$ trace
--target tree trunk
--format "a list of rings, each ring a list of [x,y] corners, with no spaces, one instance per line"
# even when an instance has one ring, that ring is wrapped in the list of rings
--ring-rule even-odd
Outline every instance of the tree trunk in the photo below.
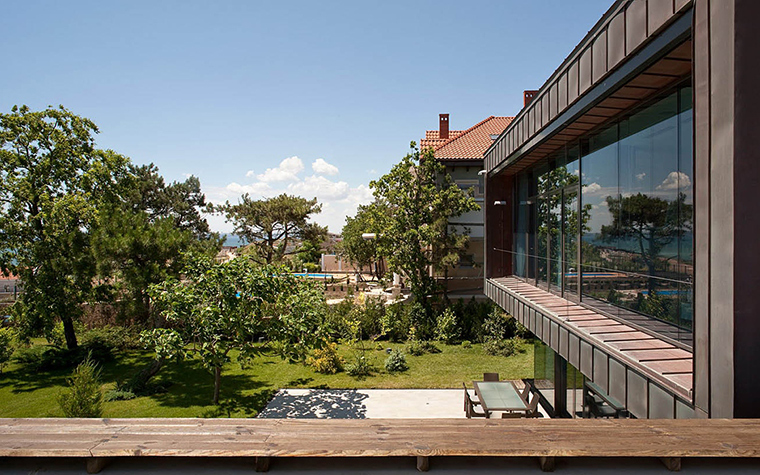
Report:
[[[70,316],[66,317],[61,317],[63,325],[67,348],[70,350],[76,349],[78,345],[72,318]]]
[[[222,367],[214,367],[214,387],[213,404],[218,406],[219,400],[221,380]]]
[[[152,361],[151,365],[143,369],[133,377],[129,384],[129,390],[135,393],[139,393],[145,390],[149,382],[159,371],[163,366],[165,362],[165,358],[159,358]]]

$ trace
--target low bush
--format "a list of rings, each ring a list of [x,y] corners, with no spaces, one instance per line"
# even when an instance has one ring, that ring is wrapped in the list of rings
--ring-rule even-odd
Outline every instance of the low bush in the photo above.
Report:
[[[391,372],[401,372],[405,371],[409,369],[409,367],[404,354],[399,350],[393,350],[388,357],[385,362],[385,367],[386,371]]]
[[[102,407],[103,395],[99,379],[100,377],[100,372],[95,363],[88,358],[78,365],[70,377],[67,381],[69,386],[67,390],[62,391],[58,396],[58,402],[66,417],[89,417],[93,418],[102,416]]]
[[[420,356],[426,353],[435,354],[442,351],[431,342],[427,341],[411,340],[407,346],[406,351],[411,355],[416,356]]]
[[[102,327],[92,329],[86,332],[82,335],[81,342],[82,346],[98,346],[115,350],[122,351],[142,348],[139,332],[129,327],[107,325]]]
[[[490,339],[483,343],[484,352],[489,355],[496,356],[502,356],[506,357],[511,356],[521,351],[521,340],[515,337],[515,338],[496,340],[498,339]]]
[[[130,400],[135,398],[138,396],[133,392],[125,390],[114,389],[106,392],[103,398],[106,402],[118,401],[123,400]]]
[[[461,346],[466,349],[468,349],[472,347],[472,343],[468,340],[465,340],[461,342]]]
[[[324,374],[335,374],[343,370],[344,361],[337,351],[337,343],[331,343],[322,348],[314,350],[312,356],[308,357],[306,361],[307,365],[313,368],[316,372]]]
[[[374,370],[374,368],[370,361],[364,356],[357,354],[354,359],[354,361],[346,365],[345,370],[348,375],[359,378],[365,377],[371,375]]]

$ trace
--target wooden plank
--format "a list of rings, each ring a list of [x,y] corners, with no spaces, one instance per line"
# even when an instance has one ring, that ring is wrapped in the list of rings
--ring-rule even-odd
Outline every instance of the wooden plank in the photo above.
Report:
[[[411,456],[416,457],[445,456],[602,457],[683,457],[701,456],[760,457],[760,420],[659,420],[495,419],[478,421],[462,419],[390,420],[280,420],[258,419],[204,420],[194,424],[173,423],[169,418],[152,423],[117,420],[108,421],[113,431],[108,438],[92,447],[93,457],[124,456],[232,456],[277,457]],[[51,434],[81,433],[74,423],[19,425],[25,429],[17,435],[32,440],[36,438],[41,441],[34,453],[28,452],[22,456],[72,456],[48,444]],[[7,436],[0,444],[0,456],[20,456]]]

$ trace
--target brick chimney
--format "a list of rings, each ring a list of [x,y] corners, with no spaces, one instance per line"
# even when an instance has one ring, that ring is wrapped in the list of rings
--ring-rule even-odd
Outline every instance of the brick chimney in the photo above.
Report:
[[[439,114],[439,139],[449,139],[449,114]]]
[[[527,107],[538,93],[538,90],[525,90],[524,93],[524,107]]]

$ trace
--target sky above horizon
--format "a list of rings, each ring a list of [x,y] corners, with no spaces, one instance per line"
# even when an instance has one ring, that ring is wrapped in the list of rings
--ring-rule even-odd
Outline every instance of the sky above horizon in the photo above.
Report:
[[[339,234],[346,215],[353,215],[357,205],[372,201],[369,182],[385,173],[409,151],[409,143],[424,137],[425,130],[438,129],[438,113],[449,113],[451,129],[466,129],[491,115],[514,116],[522,106],[522,91],[539,88],[608,8],[613,0],[396,1],[374,2],[339,1],[223,2],[172,1],[29,1],[4,3],[1,22],[4,71],[0,76],[0,112],[10,112],[11,106],[25,104],[37,110],[60,105],[98,124],[97,146],[127,155],[137,164],[154,162],[168,181],[184,180],[188,175],[197,175],[210,202],[236,201],[245,192],[257,199],[287,193],[320,200],[324,209],[314,220]],[[232,227],[217,215],[208,218],[214,230],[227,233]]]

